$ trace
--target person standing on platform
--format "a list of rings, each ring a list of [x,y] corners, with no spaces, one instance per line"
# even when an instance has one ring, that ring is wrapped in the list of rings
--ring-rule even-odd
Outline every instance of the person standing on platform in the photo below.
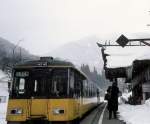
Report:
[[[115,120],[117,118],[118,104],[119,88],[117,86],[117,82],[115,82],[112,84],[111,91],[111,95],[108,105],[109,103],[109,119],[113,118],[112,117],[112,113],[113,113]]]
[[[105,95],[105,100],[109,101],[107,103],[107,108],[110,114],[111,108],[112,110],[111,105],[111,94],[112,86],[109,86],[107,90],[107,93]],[[110,117],[109,116],[109,118],[110,118]]]

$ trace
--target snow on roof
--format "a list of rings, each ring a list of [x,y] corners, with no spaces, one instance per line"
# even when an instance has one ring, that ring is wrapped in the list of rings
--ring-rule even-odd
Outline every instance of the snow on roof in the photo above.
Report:
[[[150,49],[149,52],[143,55],[136,59],[139,60],[150,60]]]
[[[107,47],[105,51],[105,53],[109,54],[111,56],[107,56],[107,67],[110,68],[124,67],[131,66],[134,60],[137,60],[150,59],[150,47],[146,46],[140,46],[142,47],[136,46],[138,47],[123,47],[125,48],[119,47]]]

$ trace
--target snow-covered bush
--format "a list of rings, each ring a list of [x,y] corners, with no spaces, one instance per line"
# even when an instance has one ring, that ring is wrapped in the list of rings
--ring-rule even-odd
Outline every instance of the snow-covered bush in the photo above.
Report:
[[[130,93],[123,93],[122,96],[120,96],[118,100],[119,104],[121,104],[128,103],[129,99],[132,95],[132,92],[128,92]]]

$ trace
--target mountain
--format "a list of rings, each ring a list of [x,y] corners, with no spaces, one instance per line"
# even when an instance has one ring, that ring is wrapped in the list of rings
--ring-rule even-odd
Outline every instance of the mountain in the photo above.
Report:
[[[21,47],[15,45],[7,40],[0,37],[0,49],[1,47],[0,52],[0,68],[3,69],[7,66],[9,65],[10,66],[13,64],[11,63],[15,64],[17,62],[25,60],[33,59],[37,58],[37,57],[29,53],[28,51]]]
[[[99,38],[92,36],[93,37],[88,37],[81,39],[77,41],[71,42],[62,46],[59,48],[52,51],[47,54],[48,56],[52,56],[57,58],[61,58],[65,60],[71,61],[73,63],[78,67],[79,67],[83,64],[88,64],[90,67],[90,69],[94,69],[94,65],[96,67],[98,72],[100,73],[103,67],[103,61],[101,55],[101,51],[99,47],[97,46],[96,42],[100,41],[99,40]]]

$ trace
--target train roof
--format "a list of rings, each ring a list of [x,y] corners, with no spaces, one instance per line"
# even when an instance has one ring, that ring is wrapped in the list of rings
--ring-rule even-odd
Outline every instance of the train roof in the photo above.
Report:
[[[38,60],[34,60],[22,62],[15,65],[14,68],[25,68],[40,67],[44,67],[55,66],[59,66],[64,67],[62,66],[67,67],[75,67],[71,62],[55,59],[54,59],[51,57],[40,57],[40,59]]]
[[[55,59],[54,59],[51,57],[40,57],[40,58],[39,60],[35,60],[23,62],[19,63],[14,66],[14,69],[24,69],[31,68],[50,67],[55,68],[59,67],[68,68],[72,68],[79,72],[81,74],[85,77],[88,78],[86,75],[87,74],[85,74],[74,66],[71,62],[61,60]]]

